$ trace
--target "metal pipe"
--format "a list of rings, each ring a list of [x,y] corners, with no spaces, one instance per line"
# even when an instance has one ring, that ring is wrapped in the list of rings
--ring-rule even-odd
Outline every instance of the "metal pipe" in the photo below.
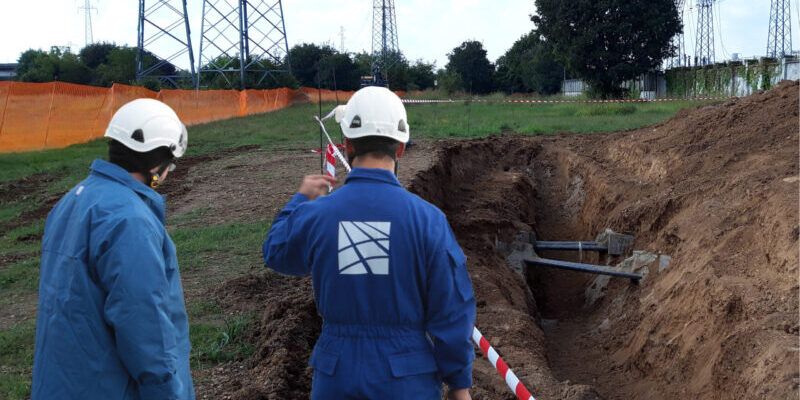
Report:
[[[593,241],[581,241],[577,242],[563,241],[536,241],[534,245],[535,250],[548,250],[571,251],[594,251],[604,253],[608,252],[608,247]]]
[[[554,268],[580,272],[611,276],[630,279],[634,281],[638,281],[644,277],[639,274],[617,271],[611,270],[603,267],[592,265],[565,261],[540,258],[534,258],[532,259],[525,259],[524,262],[530,266],[537,266]]]

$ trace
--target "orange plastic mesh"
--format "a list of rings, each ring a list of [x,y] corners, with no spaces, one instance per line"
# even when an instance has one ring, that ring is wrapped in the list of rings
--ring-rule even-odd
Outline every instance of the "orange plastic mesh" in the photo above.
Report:
[[[321,97],[321,102],[336,102],[345,103],[350,99],[355,92],[353,91],[335,91],[324,89],[320,89],[308,87],[302,87],[300,91],[307,95],[310,101],[314,103],[318,103]],[[402,98],[406,95],[407,91],[394,91],[395,94]]]
[[[193,90],[161,90],[156,98],[168,105],[174,110],[184,124],[189,125],[199,122],[203,122],[198,114],[198,97]]]
[[[10,87],[6,103],[2,126],[0,133],[0,149],[7,151],[17,151],[39,149],[45,148],[46,133],[50,116],[50,109],[55,83],[33,83],[13,82]]]
[[[2,124],[4,120],[5,109],[8,97],[8,94],[10,90],[11,82],[9,81],[2,81],[0,84],[0,133],[2,130]]]
[[[171,106],[186,125],[191,125],[225,119],[268,112],[284,108],[295,102],[317,101],[321,93],[322,101],[332,101],[347,102],[354,92],[322,90],[319,94],[314,88],[303,88],[299,90],[284,88],[268,90],[213,90],[203,91],[181,90],[164,90],[156,92],[143,88],[118,84],[114,84],[110,89],[58,82],[44,83],[0,82],[0,152],[24,151],[63,147],[73,144],[85,142],[102,137],[113,114],[123,105],[137,98],[156,98]]]
[[[65,147],[72,144],[86,142],[91,140],[92,131],[99,113],[108,95],[108,88],[96,87],[59,82],[55,82],[53,90],[48,128],[45,134],[45,148],[54,148]]]
[[[187,125],[233,118],[239,115],[240,101],[240,95],[238,91],[234,90],[210,90],[197,92],[198,103],[197,115],[187,117]],[[184,118],[180,113],[178,117]]]
[[[320,100],[323,102],[335,102],[337,101],[343,103],[348,101],[355,92],[349,91],[334,91],[326,89],[320,89],[308,87],[303,87],[299,90],[307,95],[310,101],[317,104]]]

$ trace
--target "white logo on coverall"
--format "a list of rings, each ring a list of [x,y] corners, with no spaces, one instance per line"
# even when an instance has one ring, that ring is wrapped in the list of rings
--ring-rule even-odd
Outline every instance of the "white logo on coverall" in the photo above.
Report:
[[[338,227],[338,261],[340,274],[357,275],[364,274],[389,275],[389,242],[391,222],[367,222],[341,221]]]

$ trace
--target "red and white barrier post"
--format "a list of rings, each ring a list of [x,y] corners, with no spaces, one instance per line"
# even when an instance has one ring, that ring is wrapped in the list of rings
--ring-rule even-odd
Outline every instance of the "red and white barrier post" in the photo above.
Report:
[[[500,375],[506,382],[510,389],[515,393],[519,400],[535,400],[534,398],[504,361],[484,337],[476,327],[474,327],[472,339],[478,346],[496,369]]]

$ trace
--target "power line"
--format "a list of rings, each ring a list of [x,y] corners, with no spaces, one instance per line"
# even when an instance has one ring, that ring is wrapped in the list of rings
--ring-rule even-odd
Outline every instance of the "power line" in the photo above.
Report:
[[[730,59],[730,57],[725,47],[723,39],[721,23],[720,8],[722,7],[716,7],[715,11],[717,22],[716,26],[722,51],[723,51],[723,55],[725,59]]]

